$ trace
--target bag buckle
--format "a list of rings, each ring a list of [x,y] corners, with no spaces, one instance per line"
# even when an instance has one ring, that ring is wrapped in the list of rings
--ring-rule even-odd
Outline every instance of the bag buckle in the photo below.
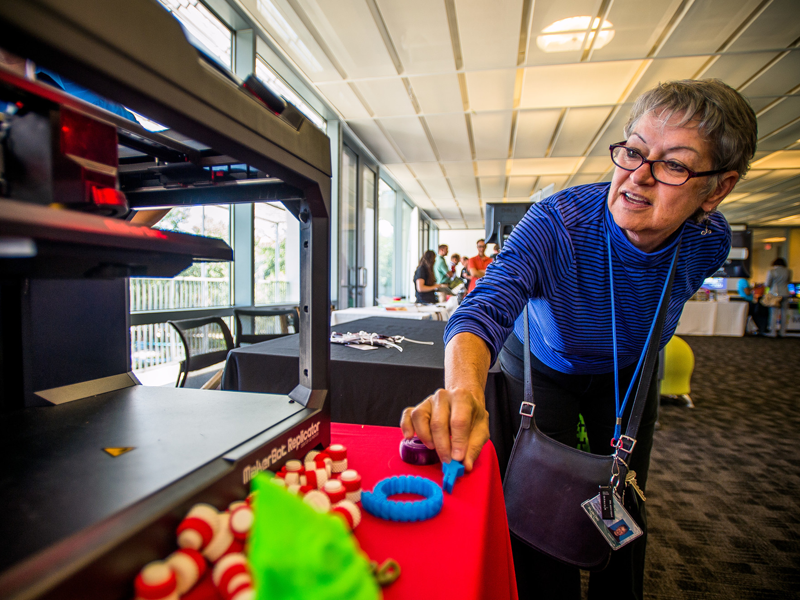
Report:
[[[532,402],[523,401],[521,404],[519,414],[524,417],[532,418],[535,406]],[[530,412],[525,412],[526,406],[530,407]]]
[[[630,455],[634,448],[636,443],[635,439],[631,437],[626,435],[622,435],[615,445],[618,451],[622,451],[629,455]]]

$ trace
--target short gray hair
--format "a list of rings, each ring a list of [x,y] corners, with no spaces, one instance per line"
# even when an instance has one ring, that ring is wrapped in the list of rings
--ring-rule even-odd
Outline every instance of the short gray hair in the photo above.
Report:
[[[749,103],[735,90],[718,79],[686,80],[665,82],[639,96],[635,102],[624,130],[627,139],[638,121],[646,114],[655,113],[664,123],[674,116],[680,118],[676,125],[681,126],[694,122],[703,137],[712,147],[712,170],[737,171],[741,179],[747,173],[750,161],[755,153],[757,141],[757,122],[755,113]]]

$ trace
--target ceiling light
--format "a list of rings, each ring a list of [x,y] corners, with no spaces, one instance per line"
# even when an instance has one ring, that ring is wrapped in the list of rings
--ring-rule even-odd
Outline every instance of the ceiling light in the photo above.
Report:
[[[606,45],[613,39],[615,32],[611,23],[604,20],[600,26],[600,19],[587,16],[579,16],[560,20],[543,29],[542,34],[537,37],[537,45],[542,51],[550,53],[554,52],[577,51],[589,47],[594,41],[593,48],[598,49]],[[587,34],[591,22],[591,31]]]

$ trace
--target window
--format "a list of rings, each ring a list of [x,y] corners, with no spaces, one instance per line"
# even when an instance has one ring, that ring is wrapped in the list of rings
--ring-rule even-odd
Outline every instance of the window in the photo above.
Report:
[[[130,278],[130,312],[159,311],[194,308],[231,306],[230,263],[205,263],[194,264],[172,279],[154,278]],[[166,230],[218,238],[230,243],[230,211],[228,206],[175,207],[157,224],[155,228]]]
[[[298,303],[299,297],[299,222],[281,205],[269,203],[256,203],[254,207],[254,295],[255,305]]]
[[[174,278],[130,278],[130,312],[165,311],[196,308],[224,307],[231,305],[231,263],[195,263]],[[173,329],[165,323],[131,326],[131,349],[132,369],[140,376],[143,371],[149,371],[142,382],[159,385],[175,381],[177,374],[177,362],[183,359],[182,347]],[[218,238],[230,243],[230,208],[226,206],[175,207],[155,226],[159,229]]]
[[[256,61],[256,77],[274,93],[283,98],[297,108],[310,121],[324,132],[327,132],[327,124],[324,118],[305,102],[298,95],[286,82],[269,67],[262,57],[257,56]]]
[[[401,289],[405,297],[410,300],[415,300],[415,291],[413,283],[413,274],[422,255],[422,252],[415,256],[410,246],[412,217],[414,209],[407,201],[401,202],[402,208],[402,216],[401,249],[402,264],[401,271],[403,275]]]
[[[381,179],[379,185],[378,228],[378,296],[395,297],[394,274],[395,214],[396,208],[396,193],[386,182]]]
[[[232,71],[232,60],[233,38],[231,30],[203,4],[197,0],[159,0],[164,7],[179,21],[186,31],[195,40],[189,40],[193,43],[198,42],[208,54],[216,58],[228,69]]]

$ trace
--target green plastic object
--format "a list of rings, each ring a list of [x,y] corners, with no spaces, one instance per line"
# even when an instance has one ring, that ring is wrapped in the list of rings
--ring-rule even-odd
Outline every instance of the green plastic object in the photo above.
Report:
[[[373,600],[381,598],[380,589],[373,575],[369,561],[342,520],[334,515],[320,514],[293,494],[270,482],[270,476],[261,473],[254,479],[253,488],[257,492],[254,502],[254,520],[249,540],[247,553],[256,592],[256,600],[299,600],[312,598],[316,600]]]

